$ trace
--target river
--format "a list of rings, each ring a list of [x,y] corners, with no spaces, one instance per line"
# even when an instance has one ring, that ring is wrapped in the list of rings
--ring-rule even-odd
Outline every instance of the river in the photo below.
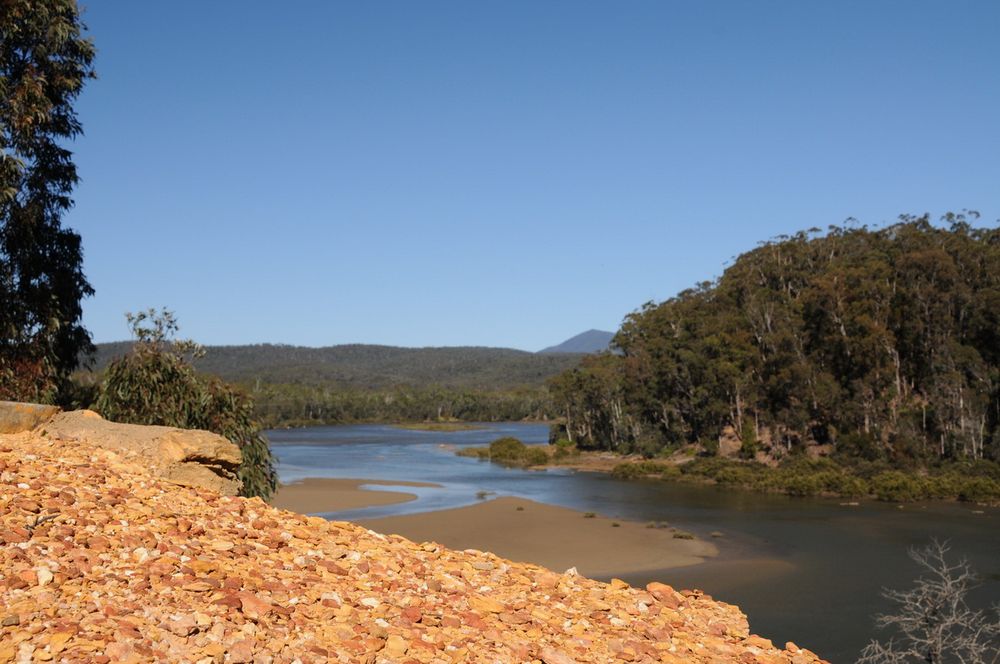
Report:
[[[926,545],[934,538],[948,541],[955,553],[967,558],[984,579],[971,598],[979,607],[1000,601],[1000,509],[943,503],[897,505],[866,501],[854,507],[837,500],[796,498],[653,481],[621,481],[604,474],[554,469],[527,472],[454,455],[454,448],[485,444],[503,435],[514,435],[526,443],[545,444],[549,430],[545,424],[491,423],[476,431],[429,432],[398,429],[387,425],[346,425],[266,432],[279,459],[279,478],[285,483],[308,477],[355,478],[433,482],[443,489],[404,488],[419,497],[416,501],[328,514],[324,517],[347,520],[416,513],[470,505],[488,496],[510,495],[638,522],[663,521],[717,542],[721,555],[701,565],[624,578],[637,587],[655,579],[683,588],[700,588],[717,599],[738,605],[749,616],[752,631],[782,645],[790,639],[836,663],[854,661],[860,649],[875,635],[873,615],[893,609],[880,595],[882,587],[906,588],[919,572],[907,556],[907,549]]]

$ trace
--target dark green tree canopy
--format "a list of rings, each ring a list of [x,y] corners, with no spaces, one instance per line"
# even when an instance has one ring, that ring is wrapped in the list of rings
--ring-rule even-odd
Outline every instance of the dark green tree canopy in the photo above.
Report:
[[[739,257],[717,282],[702,284],[660,304],[651,303],[627,318],[614,340],[621,354],[592,358],[552,382],[555,398],[567,421],[568,433],[583,445],[652,453],[698,441],[708,449],[723,435],[740,438],[750,458],[763,446],[773,456],[789,455],[811,444],[832,445],[837,452],[886,460],[995,459],[1000,455],[1000,229],[973,228],[965,215],[949,214],[936,226],[926,217],[904,217],[896,224],[876,231],[856,226],[834,227],[824,235],[815,230],[769,242]]]
[[[73,204],[71,193],[78,179],[71,153],[63,144],[82,133],[73,105],[87,79],[93,77],[94,46],[83,36],[79,10],[74,0],[3,0],[0,4],[0,397],[27,400],[51,400],[78,362],[78,358],[92,350],[90,336],[81,323],[81,299],[94,293],[83,274],[80,236],[61,226],[61,217]]]

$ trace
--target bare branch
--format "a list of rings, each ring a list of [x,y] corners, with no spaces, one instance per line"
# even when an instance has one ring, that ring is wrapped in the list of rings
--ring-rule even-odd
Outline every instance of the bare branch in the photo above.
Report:
[[[925,548],[910,550],[909,555],[923,571],[912,588],[905,590],[883,590],[883,596],[899,605],[896,613],[876,616],[878,628],[892,630],[897,636],[885,643],[874,640],[863,650],[858,659],[859,664],[896,664],[909,662],[977,664],[996,664],[1000,659],[1000,605],[989,611],[972,610],[966,603],[967,592],[977,586],[977,577],[966,559],[951,562],[948,543],[935,540]]]

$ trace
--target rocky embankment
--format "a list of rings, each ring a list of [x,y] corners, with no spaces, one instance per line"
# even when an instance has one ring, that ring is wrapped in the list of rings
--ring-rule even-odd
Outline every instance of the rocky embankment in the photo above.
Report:
[[[640,590],[619,582],[608,584],[506,560],[476,550],[457,551],[378,534],[349,523],[331,522],[274,509],[258,499],[233,498],[208,488],[182,486],[162,476],[156,464],[111,444],[96,446],[81,436],[63,436],[57,428],[42,423],[34,430],[0,436],[0,662],[511,662],[721,662],[805,664],[819,659],[790,643],[783,649],[749,633],[746,617],[736,608],[694,591],[678,591],[659,583]]]

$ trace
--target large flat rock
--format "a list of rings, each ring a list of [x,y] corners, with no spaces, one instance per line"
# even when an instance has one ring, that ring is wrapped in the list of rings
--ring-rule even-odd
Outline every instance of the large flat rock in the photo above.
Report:
[[[237,446],[222,436],[204,430],[188,430],[170,427],[124,424],[107,421],[98,414],[88,410],[61,412],[57,409],[38,425],[38,431],[53,439],[76,442],[117,452],[128,460],[137,461],[149,469],[154,475],[177,484],[212,489],[224,495],[237,495],[241,486],[237,474],[241,459],[241,451]],[[30,404],[14,404],[21,407]]]
[[[27,403],[0,401],[0,434],[9,434],[32,430],[41,424],[47,421],[61,411],[55,406]]]

